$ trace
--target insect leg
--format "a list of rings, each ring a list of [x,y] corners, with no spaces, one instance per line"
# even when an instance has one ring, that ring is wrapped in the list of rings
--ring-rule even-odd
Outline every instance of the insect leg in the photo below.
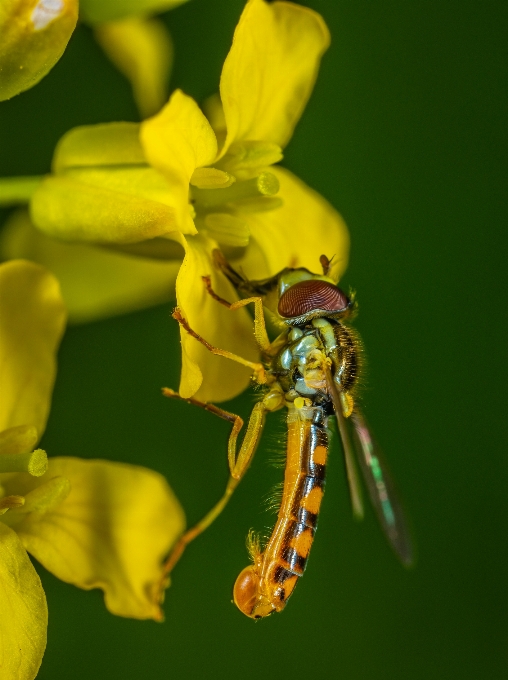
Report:
[[[256,450],[265,420],[267,409],[262,401],[258,402],[252,410],[244,437],[237,456],[236,449],[238,435],[243,425],[243,421],[241,417],[223,410],[213,405],[190,398],[183,400],[206,409],[224,419],[234,423],[228,442],[228,459],[230,471],[230,476],[224,494],[208,513],[193,527],[184,533],[176,544],[163,567],[163,574],[160,584],[159,596],[162,602],[162,594],[168,583],[167,577],[179,560],[188,544],[209,527],[225,507],[249,466]],[[163,395],[173,398],[183,398],[175,392],[164,387]]]
[[[173,318],[193,337],[206,347],[213,354],[224,357],[253,369],[254,379],[260,384],[265,384],[267,381],[265,369],[261,363],[257,362],[252,362],[241,357],[231,352],[216,347],[207,342],[204,338],[194,331],[189,325],[187,321],[183,316],[179,307],[176,307],[172,314]]]
[[[202,279],[205,284],[207,292],[218,302],[233,311],[243,307],[253,302],[255,307],[254,322],[254,332],[256,340],[261,350],[266,352],[270,349],[271,345],[266,328],[263,311],[263,302],[261,296],[255,296],[247,298],[231,303],[218,295],[211,286],[211,281],[210,276],[203,276]]]
[[[259,437],[263,423],[259,423],[258,411],[263,417],[266,409],[262,401],[255,405],[251,414],[245,436],[237,457],[236,453],[237,439],[244,423],[243,419],[238,415],[228,412],[213,404],[197,400],[193,398],[186,398],[182,397],[176,392],[169,388],[163,388],[162,392],[165,397],[180,399],[190,404],[198,406],[233,424],[228,443],[228,460],[231,476],[240,480],[251,461],[252,455],[246,461],[245,456],[245,450],[253,432]]]

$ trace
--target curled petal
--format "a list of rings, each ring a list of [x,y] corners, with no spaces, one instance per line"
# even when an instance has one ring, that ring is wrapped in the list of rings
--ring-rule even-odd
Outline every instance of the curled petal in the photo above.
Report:
[[[14,531],[0,522],[0,677],[4,680],[34,680],[40,667],[46,644],[48,616],[46,599],[40,579],[31,562],[22,543]]]
[[[249,0],[243,12],[235,32],[232,47],[224,64],[221,79],[220,90],[227,127],[227,137],[222,153],[235,141],[246,140],[260,140],[284,147],[289,140],[311,93],[316,78],[321,56],[329,44],[329,32],[321,16],[308,8],[286,2],[267,3],[263,0]]]
[[[133,243],[160,236],[176,229],[175,209],[169,205],[173,200],[159,174],[149,168],[136,170],[135,168],[112,171],[96,169],[90,170],[72,171],[72,175],[49,176],[39,186],[32,196],[30,212],[33,223],[46,234],[64,240],[93,243]],[[190,219],[191,234],[195,230]]]
[[[217,153],[217,141],[212,128],[194,100],[186,95],[180,90],[176,90],[165,107],[155,116],[142,123],[141,128],[141,140],[146,157],[150,164],[162,173],[168,182],[172,193],[175,198],[177,229],[183,233],[195,233],[189,208],[189,183],[195,169],[212,163]]]
[[[6,259],[25,258],[43,265],[59,279],[64,301],[68,310],[70,323],[82,323],[142,309],[174,299],[175,295],[175,283],[180,261],[166,261],[126,255],[99,247],[66,243],[48,237],[33,227],[26,211],[21,210],[12,215],[6,224],[0,238],[0,256]]]
[[[146,162],[139,138],[139,124],[127,122],[115,122],[102,124],[76,127],[64,134],[56,146],[52,164],[54,173],[59,173],[70,168],[76,168],[106,166],[123,166],[131,164],[142,165]]]
[[[41,266],[21,260],[0,264],[0,383],[1,387],[0,402],[0,430],[27,423],[33,425],[41,436],[45,428],[56,371],[56,352],[65,326],[66,314],[57,279]]]
[[[98,460],[83,460],[75,458],[52,458],[46,477],[61,476],[69,480],[71,489],[67,498],[56,507],[42,515],[36,512],[31,513],[16,529],[27,550],[46,568],[62,580],[84,589],[100,588],[104,591],[106,607],[114,614],[131,618],[161,620],[162,616],[157,600],[157,588],[162,574],[161,567],[162,560],[185,527],[184,512],[162,475],[142,467]],[[17,489],[26,494],[19,477],[15,481]],[[28,476],[24,476],[27,489],[35,486]]]
[[[212,287],[218,295],[231,302],[239,298],[231,285],[214,267],[211,254],[217,243],[212,239],[200,236],[181,238],[186,252],[176,283],[177,302],[190,327],[211,344],[218,348],[228,350],[250,361],[258,361],[258,352],[253,333],[253,322],[245,308],[231,311],[216,301],[207,293],[201,277],[211,276]],[[182,356],[182,371],[180,392],[183,397],[195,396],[204,401],[222,401],[233,398],[247,387],[252,370],[230,360],[210,353],[203,345],[181,328]]]
[[[114,64],[128,79],[131,83],[135,100],[142,118],[155,114],[167,100],[167,90],[173,55],[173,48],[171,38],[164,23],[156,19],[148,19],[137,16],[130,16],[114,22],[99,24],[95,29],[95,38]]]
[[[331,275],[338,280],[347,267],[349,252],[349,235],[347,227],[339,213],[319,194],[310,188],[289,171],[278,167],[272,167],[271,171],[275,173],[280,183],[279,195],[283,202],[281,207],[262,213],[249,214],[247,222],[251,231],[251,243],[245,257],[239,263],[248,278],[260,278],[273,275],[287,267],[305,267],[316,273],[321,273],[320,255],[324,254],[333,259]],[[264,255],[265,266],[261,268],[259,260],[259,250]]]

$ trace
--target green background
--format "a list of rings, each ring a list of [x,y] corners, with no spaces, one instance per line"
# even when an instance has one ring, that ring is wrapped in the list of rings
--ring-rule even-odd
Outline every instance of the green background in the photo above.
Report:
[[[315,92],[285,154],[284,164],[330,200],[343,213],[352,233],[352,260],[344,282],[357,290],[361,308],[357,324],[366,344],[369,368],[364,396],[368,417],[389,460],[412,519],[420,557],[415,570],[405,571],[390,553],[370,511],[361,526],[351,519],[337,441],[332,449],[326,498],[308,569],[284,613],[255,624],[230,604],[232,583],[247,561],[244,540],[249,527],[261,529],[274,521],[263,508],[263,499],[283,473],[269,464],[283,437],[283,420],[272,415],[257,457],[228,508],[212,528],[190,547],[176,570],[165,603],[165,624],[118,619],[106,612],[99,591],[84,593],[39,569],[48,598],[50,614],[48,647],[39,676],[41,680],[105,678],[109,680],[155,678],[344,678],[348,680],[504,679],[508,676],[507,641],[508,518],[506,376],[506,123],[507,115],[505,77],[507,4],[503,2],[309,0],[307,4],[320,11],[331,29],[333,44],[324,59]],[[178,386],[179,348],[177,328],[168,306],[67,330],[62,346],[53,409],[43,444],[50,454],[125,460],[153,467],[167,476],[193,522],[216,500],[225,484],[227,424],[192,407],[161,398],[161,385]],[[56,68],[34,89],[0,105],[0,175],[47,173],[54,144],[67,129],[78,124],[138,119],[128,84],[105,59],[87,28],[80,26]],[[243,5],[242,1],[193,0],[165,16],[175,41],[176,60],[171,83],[201,101],[217,89],[221,66]],[[254,398],[247,392],[226,407],[246,415]]]

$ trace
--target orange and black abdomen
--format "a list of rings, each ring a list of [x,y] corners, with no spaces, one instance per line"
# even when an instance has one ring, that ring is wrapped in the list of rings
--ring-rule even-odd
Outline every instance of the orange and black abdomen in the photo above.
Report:
[[[282,610],[293,591],[299,578],[303,575],[313,541],[324,491],[328,441],[325,417],[321,406],[290,408],[287,419],[288,435],[284,484],[281,505],[275,527],[263,551],[252,550],[254,563],[243,570],[236,581],[233,593],[235,603],[243,613],[252,618],[262,618],[276,611]]]
[[[302,410],[312,412],[312,418],[288,423],[289,428],[286,475],[282,503],[275,529],[264,553],[266,586],[273,596],[272,602],[276,610],[282,609],[293,590],[299,577],[303,575],[315,534],[325,484],[326,462],[329,443],[321,409],[314,407]],[[296,444],[300,451],[295,450]]]

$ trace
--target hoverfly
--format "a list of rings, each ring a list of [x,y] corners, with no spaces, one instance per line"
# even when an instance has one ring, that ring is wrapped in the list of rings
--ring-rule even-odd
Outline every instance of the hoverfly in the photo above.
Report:
[[[217,301],[233,311],[253,302],[255,309],[254,328],[263,363],[253,363],[224,350],[212,346],[192,330],[177,307],[172,315],[186,330],[212,352],[252,367],[254,380],[262,387],[260,398],[253,408],[244,438],[237,455],[237,437],[243,425],[242,419],[213,405],[190,398],[184,401],[200,406],[233,424],[228,445],[230,476],[226,490],[220,501],[198,524],[183,535],[165,564],[165,574],[169,573],[190,541],[207,528],[222,510],[249,466],[260,438],[266,414],[286,406],[287,410],[287,440],[285,474],[281,504],[272,534],[263,548],[251,534],[247,540],[252,563],[242,571],[235,582],[233,594],[235,605],[248,616],[257,620],[283,609],[304,571],[314,536],[324,490],[326,465],[329,444],[328,429],[329,418],[335,415],[340,433],[353,513],[360,519],[363,515],[363,503],[356,462],[361,470],[371,500],[383,530],[400,560],[407,566],[412,563],[412,547],[406,523],[391,480],[356,401],[356,390],[361,364],[361,339],[349,324],[356,312],[357,305],[353,295],[349,297],[329,277],[331,262],[324,254],[320,259],[323,274],[317,275],[304,268],[286,268],[274,277],[261,281],[249,281],[231,267],[220,251],[214,251],[215,262],[243,298],[233,304],[221,298],[212,289],[209,277],[203,277],[208,293]],[[269,339],[264,320],[263,307],[281,332],[272,343]],[[181,398],[176,392],[164,387],[164,396]]]

